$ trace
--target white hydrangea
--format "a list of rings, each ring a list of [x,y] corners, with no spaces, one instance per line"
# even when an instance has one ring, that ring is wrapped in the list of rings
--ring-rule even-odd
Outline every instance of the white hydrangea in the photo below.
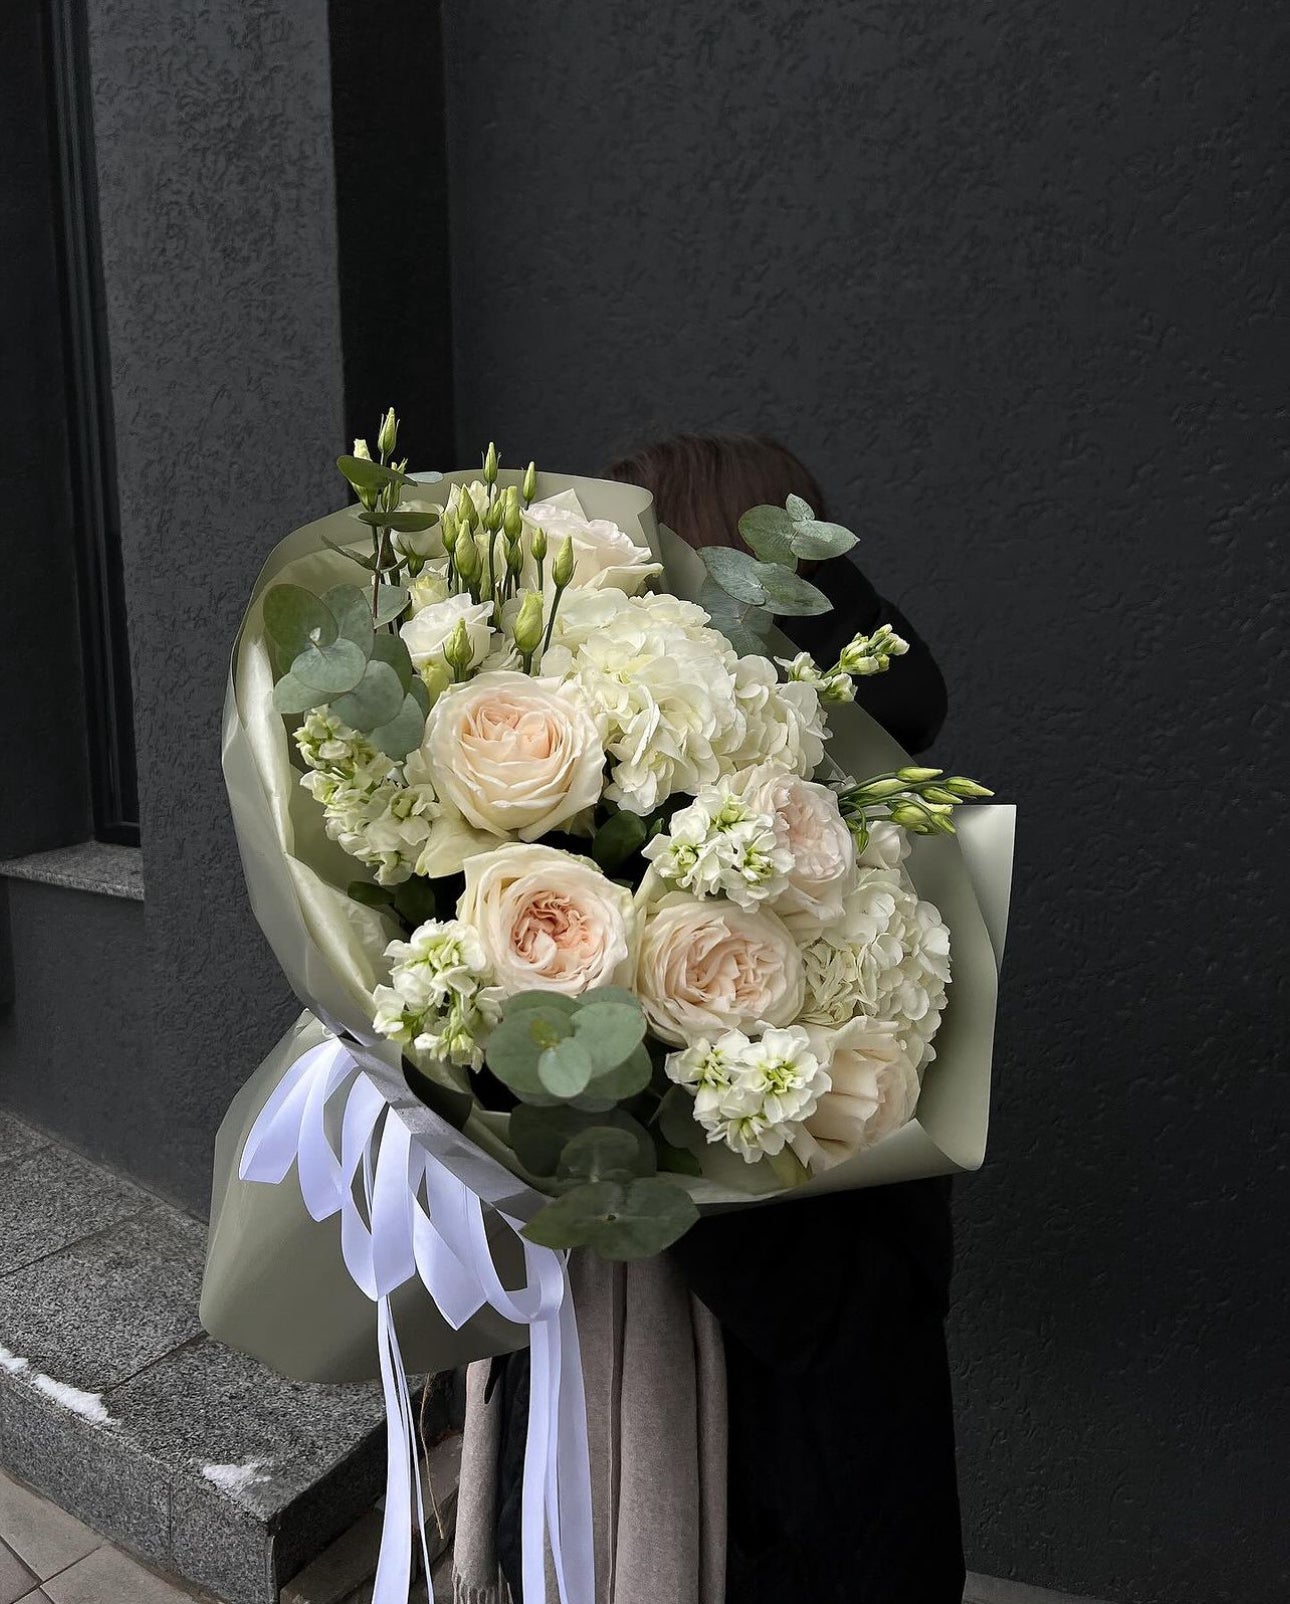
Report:
[[[376,1004],[375,1027],[378,1032],[400,1043],[409,1057],[427,1069],[442,1063],[478,1068],[483,1062],[483,1043],[500,1018],[502,990],[494,985],[484,949],[477,933],[465,922],[430,920],[418,927],[408,942],[391,942],[385,955],[393,961],[389,986],[378,986],[373,994]]]
[[[647,845],[643,854],[667,882],[698,897],[725,896],[745,909],[783,893],[794,864],[793,854],[785,846],[773,815],[756,810],[725,786],[704,789],[692,804],[673,815],[666,835],[658,836]]]
[[[543,673],[577,681],[602,723],[611,772],[607,798],[638,813],[649,813],[678,791],[696,795],[730,773],[771,757],[800,774],[809,774],[823,756],[824,726],[815,689],[805,685],[780,685],[774,666],[761,657],[738,658],[701,608],[668,595],[629,597],[615,590],[570,591],[561,603],[551,646],[542,659]]]
[[[326,707],[311,711],[296,733],[297,746],[311,770],[300,781],[323,807],[326,834],[358,861],[374,869],[379,885],[394,885],[408,879],[429,842],[441,809],[427,772],[420,774],[416,783],[408,783],[399,764],[373,746],[366,737],[338,720]]]
[[[920,900],[907,876],[899,868],[862,867],[855,887],[845,899],[843,919],[802,950],[807,992],[802,1019],[809,1024],[840,1025],[859,1014],[895,1024],[899,1041],[917,1068],[935,1056],[931,1043],[940,1022],[950,978],[950,934],[934,904]]]
[[[812,1048],[807,1031],[798,1027],[768,1031],[756,1042],[740,1032],[728,1032],[713,1041],[701,1040],[666,1059],[667,1076],[694,1093],[694,1115],[711,1143],[723,1143],[750,1164],[779,1153],[794,1140],[831,1086],[829,1074]]]

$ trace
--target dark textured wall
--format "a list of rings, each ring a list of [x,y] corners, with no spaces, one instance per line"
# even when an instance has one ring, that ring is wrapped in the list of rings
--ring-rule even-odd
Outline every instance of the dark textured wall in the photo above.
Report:
[[[53,204],[55,163],[50,134],[45,52],[39,0],[9,0],[0,7],[0,224],[0,549],[5,575],[0,588],[0,637],[7,694],[1,695],[7,760],[0,763],[0,859],[78,840],[89,831],[90,801],[85,782],[85,726],[76,608],[63,359],[61,342],[58,258]],[[25,695],[11,694],[21,682]]]
[[[294,1011],[288,991],[248,911],[219,770],[219,724],[231,641],[255,571],[268,549],[292,527],[329,509],[337,497],[331,468],[342,426],[326,0],[217,0],[194,9],[163,0],[88,0],[103,250],[137,735],[147,896],[138,985],[147,993],[147,1062],[123,1059],[105,1020],[105,1057],[134,1130],[129,1144],[135,1175],[199,1209],[207,1204],[212,1135],[230,1099]]]
[[[582,471],[648,429],[724,426],[782,433],[824,480],[875,578],[936,644],[952,687],[952,716],[937,751],[1020,803],[1018,883],[999,1044],[994,1133],[985,1172],[957,1188],[961,1255],[954,1326],[967,1534],[972,1567],[1137,1604],[1267,1604],[1290,1595],[1284,1552],[1286,1295],[1277,1250],[1287,1197],[1275,1080],[1284,919],[1266,886],[1277,804],[1285,482],[1281,424],[1286,347],[1275,298],[1289,243],[1277,139],[1287,68],[1287,26],[1273,4],[1021,0],[1000,9],[890,0],[640,6],[594,0],[477,1],[447,8],[459,447],[467,453],[494,434],[509,455]]]

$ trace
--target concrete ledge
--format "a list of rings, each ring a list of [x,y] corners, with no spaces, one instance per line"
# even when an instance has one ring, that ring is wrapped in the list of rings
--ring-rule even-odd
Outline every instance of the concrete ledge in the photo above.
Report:
[[[0,860],[0,877],[16,879],[138,901],[144,900],[143,862],[141,849],[90,841],[7,860]]]

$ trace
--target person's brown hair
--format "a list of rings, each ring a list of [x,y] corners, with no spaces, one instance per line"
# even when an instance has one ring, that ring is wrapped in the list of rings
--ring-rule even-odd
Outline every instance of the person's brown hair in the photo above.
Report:
[[[721,545],[745,548],[737,528],[740,516],[755,505],[783,505],[790,493],[804,498],[820,518],[827,517],[819,484],[797,457],[779,442],[763,437],[708,435],[678,435],[647,446],[605,468],[605,478],[640,486],[652,492],[659,521],[673,529],[693,547]]]

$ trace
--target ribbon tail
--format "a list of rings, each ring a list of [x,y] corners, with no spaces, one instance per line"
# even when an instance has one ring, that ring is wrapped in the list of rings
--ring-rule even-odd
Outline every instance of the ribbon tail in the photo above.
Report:
[[[379,1298],[377,1305],[379,1354],[387,1427],[387,1475],[383,1529],[371,1604],[407,1604],[411,1582],[412,1546],[412,1448],[408,1434],[408,1409],[406,1381],[393,1332],[388,1296]]]

